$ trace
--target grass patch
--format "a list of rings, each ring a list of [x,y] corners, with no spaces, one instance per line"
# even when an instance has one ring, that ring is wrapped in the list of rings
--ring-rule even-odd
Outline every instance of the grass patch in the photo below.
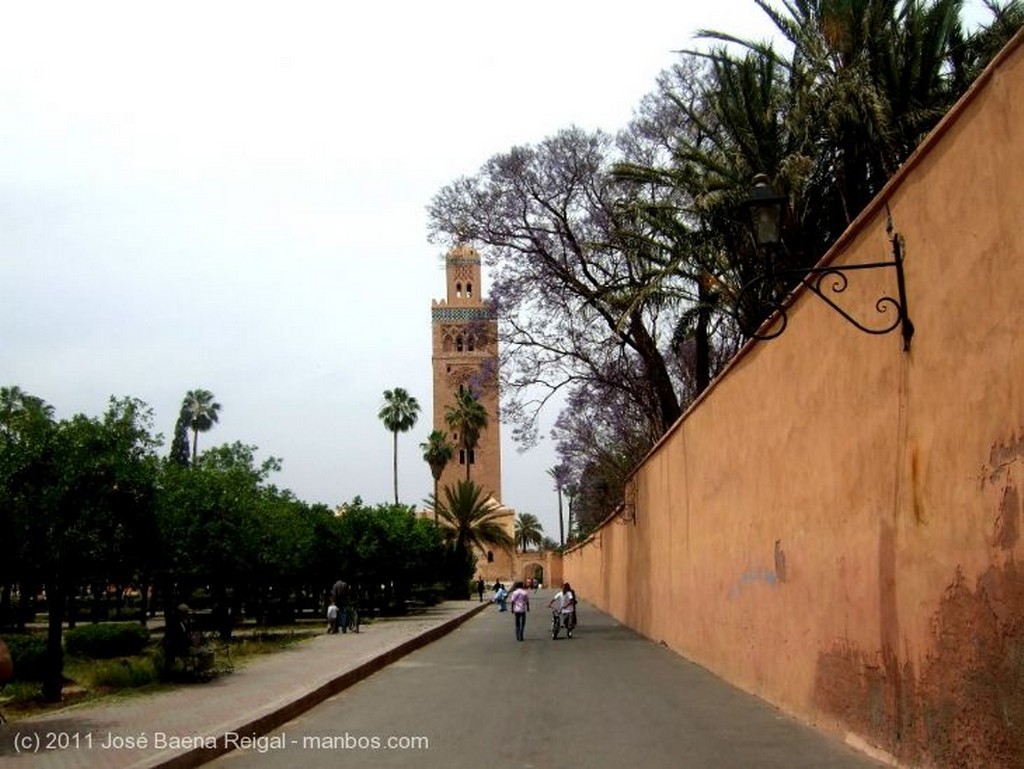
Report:
[[[0,704],[6,717],[13,722],[73,705],[126,696],[140,696],[176,685],[161,678],[162,649],[159,635],[141,653],[108,660],[94,660],[68,654],[64,661],[65,684],[62,703],[46,703],[41,696],[41,684],[37,681],[10,681],[0,691]],[[321,622],[306,625],[240,629],[226,645],[211,638],[211,648],[215,654],[214,667],[221,670],[249,662],[257,657],[285,649],[322,634]]]
[[[135,689],[156,684],[161,680],[155,661],[150,656],[135,656],[135,657],[91,663],[83,675],[73,676],[76,681],[90,689],[111,689],[116,690]]]
[[[235,663],[244,662],[256,656],[271,653],[285,649],[312,638],[320,634],[318,624],[317,629],[273,628],[259,629],[253,632],[237,636],[232,642],[231,653]]]

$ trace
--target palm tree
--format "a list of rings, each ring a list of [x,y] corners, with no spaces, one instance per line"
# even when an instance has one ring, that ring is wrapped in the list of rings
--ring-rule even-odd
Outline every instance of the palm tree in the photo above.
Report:
[[[439,430],[433,430],[429,435],[427,441],[420,444],[424,460],[430,467],[434,483],[434,498],[436,499],[438,492],[438,484],[445,468],[454,455],[454,448],[448,440],[446,434]],[[438,522],[437,512],[435,509],[434,514],[435,526]]]
[[[569,468],[565,463],[561,463],[548,469],[547,473],[554,481],[558,499],[559,537],[559,546],[564,548],[565,542],[563,516],[563,499],[562,492],[568,480]]]
[[[393,390],[385,390],[383,394],[384,403],[377,415],[384,425],[393,435],[393,465],[395,504],[398,505],[397,442],[398,432],[406,432],[414,426],[417,420],[420,407],[416,399],[403,388],[398,387]]]
[[[515,521],[515,529],[514,540],[521,552],[525,553],[529,546],[539,546],[543,540],[543,527],[536,515],[529,513],[520,513]]]
[[[962,0],[929,0],[897,3],[890,0],[793,0],[777,10],[766,0],[755,0],[792,47],[788,59],[760,40],[742,40],[725,33],[709,31],[698,33],[709,39],[745,46],[749,56],[738,60],[721,49],[713,52],[712,109],[727,137],[716,162],[731,156],[741,158],[746,174],[764,172],[792,198],[792,211],[808,252],[802,260],[812,264],[847,227],[970,85],[968,72],[977,71],[961,60],[970,44],[961,31]],[[1010,3],[1004,8],[991,7],[995,20],[971,41],[1002,28],[1002,20],[1020,17],[1019,3]],[[758,133],[751,133],[751,116],[771,116]],[[771,110],[763,110],[758,93],[767,95]],[[758,73],[773,74],[774,85]]]
[[[187,416],[188,427],[193,432],[192,451],[192,463],[194,467],[197,457],[198,434],[210,430],[219,420],[220,404],[214,401],[214,394],[207,389],[196,389],[188,392],[183,400],[182,413]]]
[[[16,385],[0,387],[0,434],[15,432],[21,424],[37,416],[47,420],[52,420],[54,415],[53,407],[40,398],[30,395]]]
[[[457,395],[455,404],[448,407],[445,418],[448,426],[459,440],[459,445],[464,453],[466,468],[466,481],[470,481],[471,456],[479,440],[480,434],[487,425],[488,417],[486,410],[474,394],[469,389],[460,389]]]
[[[470,579],[475,569],[473,549],[486,550],[490,548],[509,550],[514,547],[514,541],[500,522],[501,508],[493,499],[483,497],[483,488],[469,480],[461,480],[454,486],[444,486],[444,501],[431,497],[430,505],[439,517],[445,538],[451,548],[454,567],[450,582],[453,592],[458,591],[459,596],[466,598]]]

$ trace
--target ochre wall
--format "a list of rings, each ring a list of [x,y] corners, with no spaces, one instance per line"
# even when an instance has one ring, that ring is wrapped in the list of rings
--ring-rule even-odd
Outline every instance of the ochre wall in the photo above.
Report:
[[[907,353],[897,332],[877,338],[857,331],[808,292],[794,302],[787,331],[777,340],[751,344],[663,439],[633,475],[635,501],[564,558],[565,576],[591,601],[625,623],[739,686],[812,723],[880,748],[907,764],[954,767],[1024,767],[1024,563],[1020,535],[1024,470],[1024,55],[1020,34],[825,259],[838,264],[887,260],[886,203],[905,244],[907,303],[917,332]],[[841,301],[869,318],[877,295],[896,292],[894,275],[889,271],[856,274]]]

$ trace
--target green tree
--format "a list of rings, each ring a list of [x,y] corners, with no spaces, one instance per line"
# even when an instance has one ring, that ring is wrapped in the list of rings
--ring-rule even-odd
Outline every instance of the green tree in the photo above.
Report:
[[[192,464],[196,464],[197,456],[198,433],[209,431],[219,420],[220,404],[214,401],[214,394],[208,390],[202,389],[188,391],[183,402],[182,409],[187,415],[189,429],[193,432],[192,453]]]
[[[460,389],[457,394],[455,404],[447,408],[445,417],[447,425],[456,437],[463,452],[466,466],[466,481],[470,481],[471,459],[481,433],[487,427],[488,417],[487,411],[470,389]]]
[[[434,483],[433,495],[436,499],[438,492],[438,485],[445,468],[454,455],[454,449],[444,432],[439,430],[433,430],[428,436],[427,441],[419,445],[423,453],[423,458],[430,468]],[[436,525],[438,521],[435,510],[434,521]]]
[[[339,517],[340,535],[344,545],[340,562],[341,575],[362,598],[365,607],[391,613],[403,613],[415,587],[428,585],[437,580],[442,565],[443,547],[440,531],[428,520],[416,515],[411,507],[402,505],[378,505],[370,508],[355,500]]]
[[[395,504],[399,504],[398,495],[398,471],[397,448],[398,433],[410,430],[416,423],[420,407],[416,399],[404,389],[399,387],[392,390],[384,390],[384,403],[378,413],[378,417],[383,423],[386,429],[393,434],[393,471]]]
[[[20,627],[41,584],[38,551],[32,538],[33,524],[37,522],[35,504],[49,477],[46,454],[55,425],[53,408],[41,399],[27,393],[17,386],[0,387],[0,539],[4,544],[4,556],[0,561],[0,626],[12,624]],[[12,603],[12,594],[20,582],[21,603],[16,612]]]
[[[169,459],[182,467],[188,467],[190,463],[190,446],[189,433],[191,421],[189,412],[184,403],[175,424],[173,436],[169,454]]]
[[[276,508],[278,492],[267,483],[269,476],[280,469],[280,460],[272,457],[257,464],[255,447],[236,442],[230,445],[216,446],[204,452],[203,460],[187,470],[170,462],[164,463],[158,518],[163,549],[161,589],[165,611],[172,612],[180,602],[189,600],[196,589],[207,588],[221,635],[230,635],[230,616],[236,613],[247,586],[251,584],[254,564],[265,572],[268,555],[259,550],[269,537],[284,538],[288,527],[276,534],[266,521],[274,516],[267,512]]]
[[[500,521],[501,508],[493,499],[484,497],[483,489],[470,480],[461,480],[454,486],[446,486],[443,490],[444,499],[431,498],[430,507],[438,514],[442,531],[448,544],[451,558],[449,572],[449,592],[452,597],[466,598],[469,594],[469,582],[475,570],[474,549],[483,551],[489,548],[511,550],[514,546],[513,540]]]
[[[543,533],[543,527],[536,515],[526,512],[518,514],[514,524],[514,540],[517,547],[524,553],[531,547],[540,546],[544,538]]]
[[[38,577],[46,589],[48,615],[47,660],[43,686],[44,699],[59,701],[63,685],[62,633],[68,601],[82,584],[105,585],[131,578],[148,555],[145,545],[151,541],[153,503],[156,491],[156,448],[159,441],[150,435],[152,416],[150,409],[135,398],[112,399],[102,420],[80,415],[42,427],[32,464],[17,484],[32,512],[26,535],[30,550],[38,565]]]

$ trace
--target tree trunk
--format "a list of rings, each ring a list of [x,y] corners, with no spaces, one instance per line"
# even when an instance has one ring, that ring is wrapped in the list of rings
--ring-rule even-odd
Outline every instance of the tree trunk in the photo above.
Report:
[[[11,596],[12,588],[9,583],[5,583],[0,590],[0,628],[4,628],[9,626],[13,627],[15,624],[12,609]]]
[[[558,500],[558,511],[559,533],[559,537],[560,547],[564,548],[565,542],[563,519],[563,508],[561,488],[560,484],[557,488]]]
[[[702,280],[698,284],[698,307],[695,334],[695,386],[696,390],[695,397],[704,391],[710,383],[710,347],[709,330],[711,319],[710,298],[706,283]]]
[[[678,398],[664,359],[655,341],[650,335],[639,313],[633,312],[630,319],[630,337],[632,345],[643,361],[645,376],[658,403],[660,424],[658,433],[664,433],[678,418],[681,414]]]
[[[435,528],[438,526],[438,516],[437,507],[439,503],[438,495],[439,489],[439,475],[434,475],[434,491],[433,514]]]
[[[139,584],[140,598],[140,620],[142,625],[146,627],[149,605],[149,587],[146,577],[142,577]]]
[[[63,683],[63,658],[62,635],[65,607],[66,593],[62,585],[50,584],[47,591],[48,617],[47,650],[42,691],[44,700],[48,702],[61,702]]]
[[[393,469],[394,489],[395,503],[397,506],[399,502],[398,495],[397,459],[397,437],[398,433],[397,430],[393,432]]]

